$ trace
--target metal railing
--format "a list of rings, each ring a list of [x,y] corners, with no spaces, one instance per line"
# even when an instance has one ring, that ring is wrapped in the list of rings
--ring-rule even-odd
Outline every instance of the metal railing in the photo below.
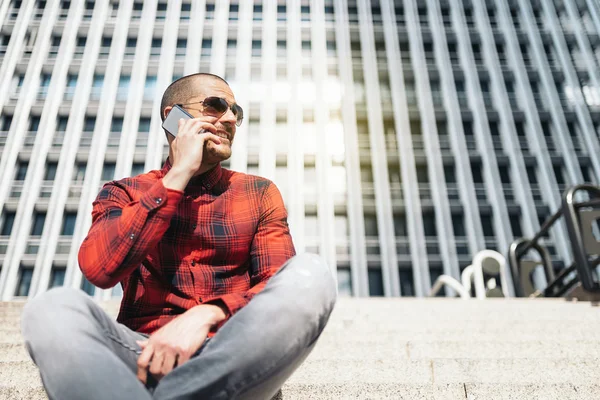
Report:
[[[509,261],[517,296],[535,296],[552,297],[571,296],[583,299],[600,299],[600,279],[597,272],[597,268],[600,263],[600,243],[598,239],[600,212],[600,187],[586,184],[571,187],[563,193],[561,208],[548,218],[532,239],[521,238],[514,241],[509,247]],[[544,239],[556,223],[563,217],[566,224],[574,262],[555,276],[552,258]],[[547,285],[544,289],[538,290],[534,287],[531,276],[541,266]],[[589,199],[576,202],[576,196],[581,194]],[[537,253],[537,257],[528,257],[528,253],[533,250]]]
[[[505,258],[498,252],[490,250],[482,250],[476,254],[471,265],[467,266],[463,271],[460,282],[456,279],[448,275],[442,275],[438,277],[429,294],[430,297],[436,296],[443,287],[447,286],[456,291],[462,299],[470,299],[473,288],[476,299],[484,299],[490,297],[510,297],[509,284],[509,272],[507,267]],[[498,287],[497,277],[499,278],[501,287]]]

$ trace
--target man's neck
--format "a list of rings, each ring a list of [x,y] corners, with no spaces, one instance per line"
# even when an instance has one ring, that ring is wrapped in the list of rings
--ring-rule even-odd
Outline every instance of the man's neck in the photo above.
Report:
[[[209,163],[211,164],[202,163],[200,167],[193,175],[193,177],[195,177],[204,174],[204,173],[209,171],[216,167],[219,163],[218,162],[216,163]],[[169,162],[172,166],[173,164],[171,155],[169,155]]]
[[[207,164],[202,163],[200,167],[193,176],[198,176],[204,174],[204,173],[209,171],[216,167],[218,164],[219,163]]]

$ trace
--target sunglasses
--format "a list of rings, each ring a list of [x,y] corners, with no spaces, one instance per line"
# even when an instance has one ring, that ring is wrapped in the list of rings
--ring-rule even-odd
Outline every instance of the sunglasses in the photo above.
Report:
[[[240,126],[243,120],[243,110],[236,102],[230,106],[228,102],[223,98],[211,96],[206,98],[202,101],[182,104],[177,104],[178,106],[183,107],[189,105],[196,104],[200,104],[202,108],[195,108],[185,107],[185,108],[198,111],[204,114],[220,117],[226,113],[229,108],[231,109],[233,113],[236,117],[236,126]]]

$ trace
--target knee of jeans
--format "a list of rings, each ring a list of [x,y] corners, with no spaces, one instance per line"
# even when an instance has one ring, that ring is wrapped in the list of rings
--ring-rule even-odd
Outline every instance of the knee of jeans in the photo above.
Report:
[[[64,287],[60,287],[51,289],[28,301],[24,307],[21,316],[21,330],[23,335],[26,339],[37,334],[45,332],[54,325],[67,323],[69,319],[69,315],[77,311],[86,307],[88,301],[93,301],[83,292],[76,289]]]
[[[291,265],[296,276],[302,278],[294,280],[301,292],[302,302],[311,308],[313,312],[315,307],[323,310],[328,314],[333,310],[337,297],[337,283],[334,273],[327,264],[323,258],[313,254],[307,253],[296,256],[292,261]]]

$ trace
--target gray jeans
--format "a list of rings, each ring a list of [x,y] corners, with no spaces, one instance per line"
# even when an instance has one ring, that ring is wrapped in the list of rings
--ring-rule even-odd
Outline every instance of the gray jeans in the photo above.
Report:
[[[21,326],[27,350],[39,369],[46,392],[51,400],[91,399],[270,399],[309,354],[327,322],[337,297],[337,289],[333,275],[323,260],[314,255],[304,254],[290,259],[267,284],[265,288],[224,324],[213,338],[206,342],[194,357],[161,379],[155,388],[145,386],[136,377],[138,356],[141,350],[135,341],[148,337],[118,323],[104,312],[93,299],[80,290],[65,288],[52,289],[29,301],[23,310]]]

